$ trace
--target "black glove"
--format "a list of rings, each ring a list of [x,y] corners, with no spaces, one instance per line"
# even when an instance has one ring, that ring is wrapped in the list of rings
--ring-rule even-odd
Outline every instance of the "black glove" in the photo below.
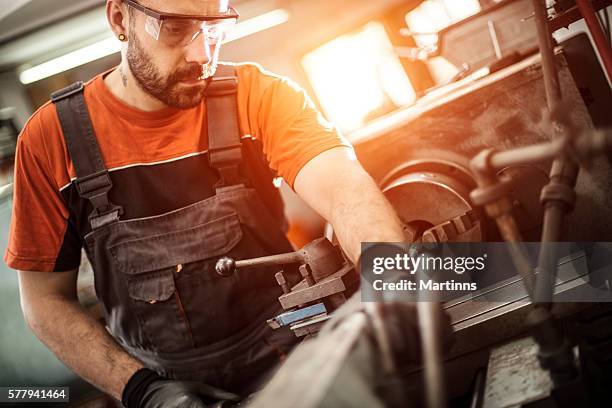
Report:
[[[122,401],[123,405],[128,408],[205,408],[220,401],[230,401],[237,402],[241,399],[236,395],[196,381],[173,381],[160,376],[155,372],[146,368],[138,370],[130,379],[123,390]]]

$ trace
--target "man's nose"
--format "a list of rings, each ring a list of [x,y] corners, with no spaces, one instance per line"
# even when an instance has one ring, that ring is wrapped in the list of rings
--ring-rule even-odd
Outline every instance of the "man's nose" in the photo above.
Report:
[[[194,62],[200,65],[204,65],[210,62],[212,53],[210,43],[206,39],[204,33],[199,33],[195,39],[186,47],[185,60],[188,64]]]

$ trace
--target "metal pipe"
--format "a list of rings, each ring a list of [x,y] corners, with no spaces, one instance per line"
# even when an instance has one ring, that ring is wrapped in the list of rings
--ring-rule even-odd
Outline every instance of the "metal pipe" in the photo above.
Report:
[[[244,260],[240,260],[236,261],[236,268],[242,268],[252,266],[271,266],[288,264],[292,263],[303,262],[303,255],[298,252],[293,252],[291,253],[279,254]]]
[[[535,286],[535,275],[533,269],[529,263],[526,251],[522,243],[522,237],[511,212],[512,206],[507,196],[502,196],[484,204],[485,210],[487,214],[490,218],[494,219],[503,238],[508,244],[508,248],[514,265],[521,278],[529,297],[533,298]],[[500,183],[496,170],[491,164],[493,157],[500,153],[485,150],[475,157],[471,163],[472,170],[474,171],[479,188],[485,190]],[[518,157],[513,157],[513,159],[518,159]]]
[[[522,164],[535,164],[544,162],[555,158],[563,154],[567,143],[563,138],[557,138],[549,142],[543,143],[502,151],[492,153],[489,160],[489,164],[492,169],[498,171],[507,167]],[[587,161],[594,157],[606,155],[612,159],[612,129],[588,129],[582,131],[579,137],[575,138],[571,146],[571,151],[576,155],[578,159]]]
[[[542,143],[518,148],[510,150],[502,151],[493,153],[490,158],[490,166],[496,170],[500,170],[509,166],[520,164],[525,164],[540,163],[544,161],[550,160],[562,153],[565,144],[564,140],[558,138],[550,142]]]
[[[421,341],[424,371],[424,382],[426,390],[426,399],[428,408],[443,408],[447,406],[446,395],[445,381],[442,357],[442,351],[441,336],[442,330],[440,318],[441,314],[439,310],[440,304],[436,302],[424,301],[417,302],[417,310]]]
[[[532,4],[534,11],[534,16],[537,32],[540,52],[542,61],[543,77],[548,105],[553,115],[556,115],[556,109],[561,99],[561,94],[556,66],[551,33],[548,28],[547,8],[545,0],[532,0]]]
[[[576,0],[576,3],[581,14],[585,21],[597,48],[601,58],[609,80],[612,81],[612,50],[597,18],[592,4],[587,0]],[[606,9],[603,10],[607,13]]]
[[[553,207],[544,214],[544,222],[542,234],[542,241],[547,242],[555,242],[560,237],[562,233],[562,229],[561,224],[563,220],[564,215],[564,211],[558,207]]]
[[[552,300],[554,288],[554,282],[556,278],[556,273],[558,265],[558,255],[556,249],[556,243],[562,234],[562,227],[565,211],[559,207],[553,206],[545,212],[544,217],[542,235],[542,240],[538,255],[538,271],[536,285],[535,301],[549,310],[552,306]]]
[[[530,298],[533,299],[535,291],[535,275],[532,267],[528,259],[526,251],[522,243],[522,239],[514,218],[512,214],[506,213],[496,217],[496,222],[502,236],[507,243],[510,254],[514,265],[522,279],[522,281]]]
[[[554,243],[560,241],[563,221],[566,212],[570,211],[573,205],[573,193],[578,173],[579,167],[562,152],[553,163],[550,173],[550,181],[542,192],[541,201],[545,205],[542,236],[538,262],[538,273],[535,296],[546,290],[545,296],[552,299],[558,261]],[[549,311],[553,303],[538,303],[529,315],[533,321],[531,333],[539,347],[538,354],[541,366],[549,371],[552,379],[557,384],[575,377],[576,369],[571,348],[566,347],[558,348],[551,342],[546,341],[547,337],[552,337],[562,344],[568,344],[562,330],[554,330],[554,319]],[[545,0],[532,0],[534,11],[539,47],[542,58],[543,75],[547,101],[552,124],[561,124],[563,134],[557,137],[567,140],[578,132],[569,118],[563,117],[561,111],[562,97],[555,60],[552,35],[549,29]]]
[[[441,332],[443,332],[440,312],[441,306],[437,299],[437,293],[430,291],[418,291],[417,312],[423,363],[425,394],[428,408],[443,408],[447,406],[447,402],[444,370],[442,356],[443,352]],[[420,267],[417,272],[418,280],[423,281],[430,278],[435,279],[435,276],[428,276],[426,272]],[[427,251],[425,251],[425,256],[428,256]]]
[[[552,42],[552,36],[549,30],[545,0],[532,0],[539,45],[542,60],[543,76],[548,107],[550,112],[551,122],[564,124],[566,134],[576,130],[564,118],[560,117],[559,112],[562,99]],[[543,223],[542,246],[538,259],[539,276],[538,280],[551,290],[552,286],[546,285],[546,281],[555,279],[557,266],[557,262],[554,256],[552,245],[545,245],[549,242],[555,242],[560,240],[564,213],[568,211],[567,204],[557,199],[548,200],[544,199],[545,211]],[[555,161],[552,166],[549,187],[557,185],[570,187],[574,187],[579,169],[577,165],[562,154]],[[559,170],[568,177],[559,178],[559,173],[554,173]],[[538,289],[536,293],[542,293]]]

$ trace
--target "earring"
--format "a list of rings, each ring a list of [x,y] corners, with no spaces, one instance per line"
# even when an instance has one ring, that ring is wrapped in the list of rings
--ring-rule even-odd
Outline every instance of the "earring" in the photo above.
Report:
[[[118,38],[121,42],[125,42],[127,39],[126,35],[122,33],[123,34],[119,34]]]

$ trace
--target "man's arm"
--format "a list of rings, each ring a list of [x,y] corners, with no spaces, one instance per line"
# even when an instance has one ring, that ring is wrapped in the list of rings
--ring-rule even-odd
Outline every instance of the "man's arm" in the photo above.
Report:
[[[360,258],[361,242],[403,242],[405,239],[402,225],[395,211],[373,180],[356,159],[353,150],[347,147],[338,147],[323,152],[308,162],[299,172],[294,183],[294,189],[311,207],[332,224],[341,246],[354,263]]]
[[[100,389],[120,401],[124,387],[132,375],[142,367],[142,363],[132,357],[119,346],[100,323],[90,316],[78,302],[76,290],[77,269],[65,272],[35,272],[19,271],[19,283],[21,299],[21,305],[26,321],[37,336],[61,360],[76,373]]]

